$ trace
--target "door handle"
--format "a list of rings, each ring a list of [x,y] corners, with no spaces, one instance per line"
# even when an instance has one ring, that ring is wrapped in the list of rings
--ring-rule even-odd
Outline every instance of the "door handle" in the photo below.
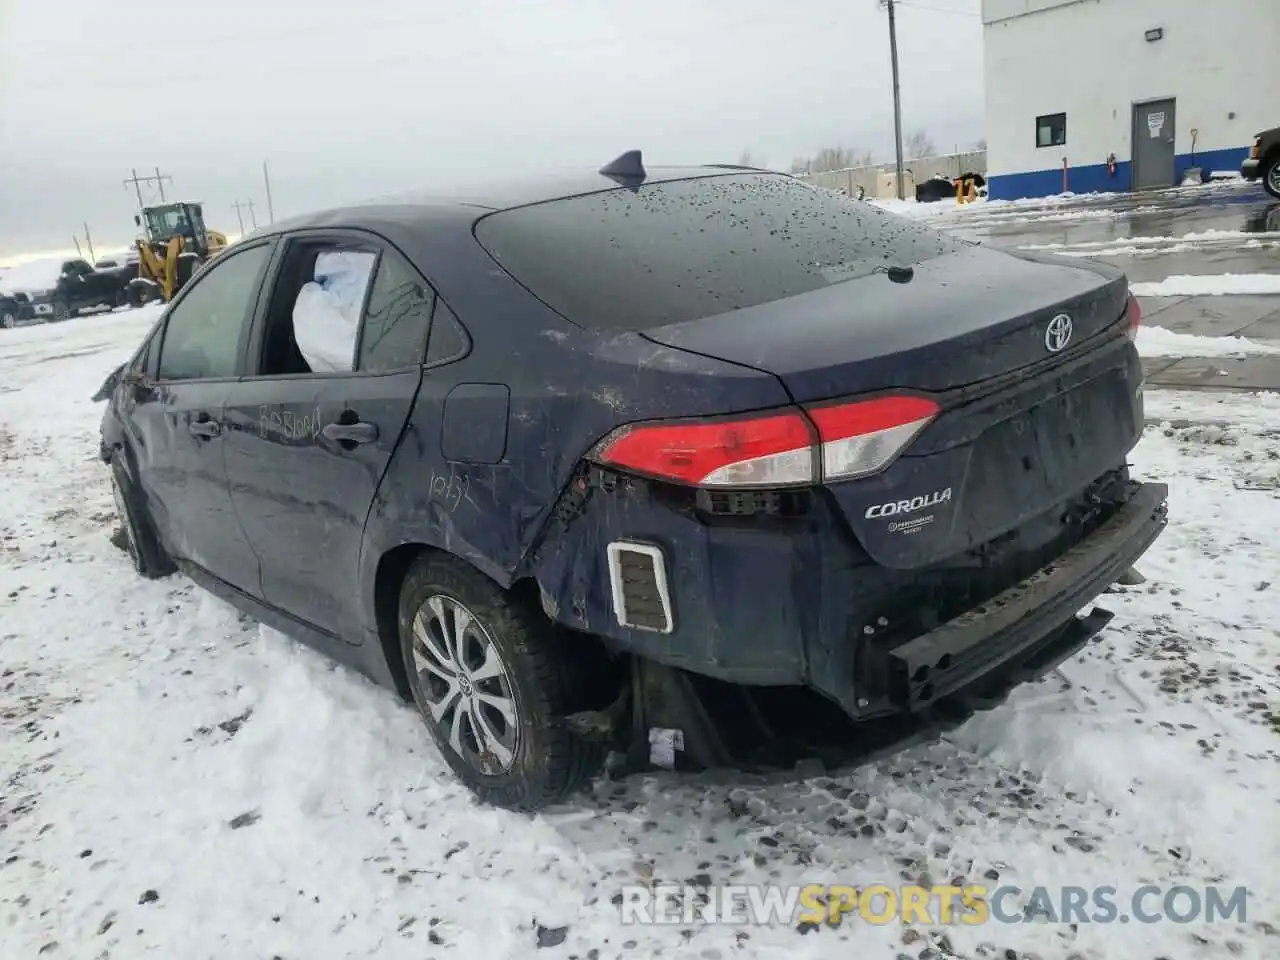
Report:
[[[365,422],[357,421],[353,423],[334,422],[323,427],[321,433],[327,439],[337,442],[347,442],[359,444],[371,443],[378,439],[379,432],[376,424]]]
[[[198,419],[189,425],[189,431],[194,436],[204,438],[212,438],[221,435],[221,425],[216,421],[207,418],[207,415],[201,415],[202,419]]]

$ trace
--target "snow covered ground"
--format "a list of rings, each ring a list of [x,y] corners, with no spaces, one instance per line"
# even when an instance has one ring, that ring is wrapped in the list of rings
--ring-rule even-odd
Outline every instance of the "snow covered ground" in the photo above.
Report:
[[[1239,357],[1265,355],[1280,356],[1280,345],[1274,342],[1266,343],[1235,336],[1213,337],[1175,332],[1161,327],[1145,325],[1139,328],[1137,345],[1141,356],[1150,358],[1161,357]]]
[[[534,818],[479,807],[448,773],[414,714],[386,693],[223,606],[182,579],[141,582],[106,540],[113,521],[105,471],[94,457],[100,409],[88,397],[154,321],[154,308],[6,332],[0,339],[0,455],[7,490],[0,531],[0,871],[0,957],[106,958],[526,958],[543,943],[546,957],[832,958],[1269,959],[1280,950],[1280,513],[1280,403],[1275,396],[1151,393],[1149,428],[1133,459],[1141,475],[1170,483],[1172,524],[1142,566],[1150,581],[1100,598],[1118,616],[1099,642],[1053,677],[940,742],[843,775],[798,783],[664,776],[600,783],[573,803]],[[691,880],[716,883],[907,882],[1114,886],[1124,895],[1142,884],[1249,887],[1244,922],[1083,925],[1027,923],[916,929],[854,921],[804,934],[789,926],[621,926],[615,899],[623,883]]]
[[[1132,291],[1139,296],[1159,296],[1280,295],[1280,274],[1270,273],[1258,274],[1180,275],[1171,276],[1160,282],[1132,284]]]

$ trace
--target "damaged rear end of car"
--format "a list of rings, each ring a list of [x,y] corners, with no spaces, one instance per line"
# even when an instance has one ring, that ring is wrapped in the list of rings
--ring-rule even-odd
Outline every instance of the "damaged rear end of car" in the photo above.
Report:
[[[1142,371],[1133,340],[1140,317],[1124,276],[1100,267],[987,251],[781,176],[735,175],[653,184],[500,213],[479,223],[476,237],[506,270],[567,319],[597,332],[616,363],[621,339],[770,374],[776,388],[757,406],[685,417],[691,399],[672,390],[669,416],[619,423],[592,442],[532,544],[527,561],[550,615],[566,628],[596,636],[629,666],[616,710],[573,719],[586,730],[609,730],[643,746],[645,730],[679,731],[675,743],[689,767],[865,752],[884,741],[950,724],[1071,656],[1106,626],[1111,614],[1088,606],[1142,556],[1166,526],[1166,486],[1132,479],[1126,459],[1142,432]],[[552,256],[578,259],[581,279],[565,281],[547,261]],[[643,352],[637,347],[635,390],[646,390]]]

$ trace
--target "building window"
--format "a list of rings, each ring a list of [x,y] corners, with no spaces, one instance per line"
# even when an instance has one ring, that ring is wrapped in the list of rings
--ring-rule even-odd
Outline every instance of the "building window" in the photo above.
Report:
[[[1036,148],[1059,146],[1066,144],[1066,113],[1060,113],[1049,115],[1039,116],[1036,120]]]

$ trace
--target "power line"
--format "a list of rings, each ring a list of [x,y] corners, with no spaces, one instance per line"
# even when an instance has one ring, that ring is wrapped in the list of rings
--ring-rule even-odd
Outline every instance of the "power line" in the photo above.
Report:
[[[245,234],[245,225],[242,211],[248,210],[251,219],[252,229],[257,230],[256,216],[254,212],[255,204],[251,198],[245,201],[236,200],[232,205],[236,212],[240,228],[241,235]]]
[[[154,176],[139,177],[135,168],[131,170],[131,177],[122,181],[126,188],[130,185],[134,186],[137,196],[139,208],[143,208],[145,204],[141,192],[141,183],[156,183],[159,188],[161,203],[165,202],[164,184],[165,180],[172,182],[172,176],[161,174],[158,165],[154,170]]]

